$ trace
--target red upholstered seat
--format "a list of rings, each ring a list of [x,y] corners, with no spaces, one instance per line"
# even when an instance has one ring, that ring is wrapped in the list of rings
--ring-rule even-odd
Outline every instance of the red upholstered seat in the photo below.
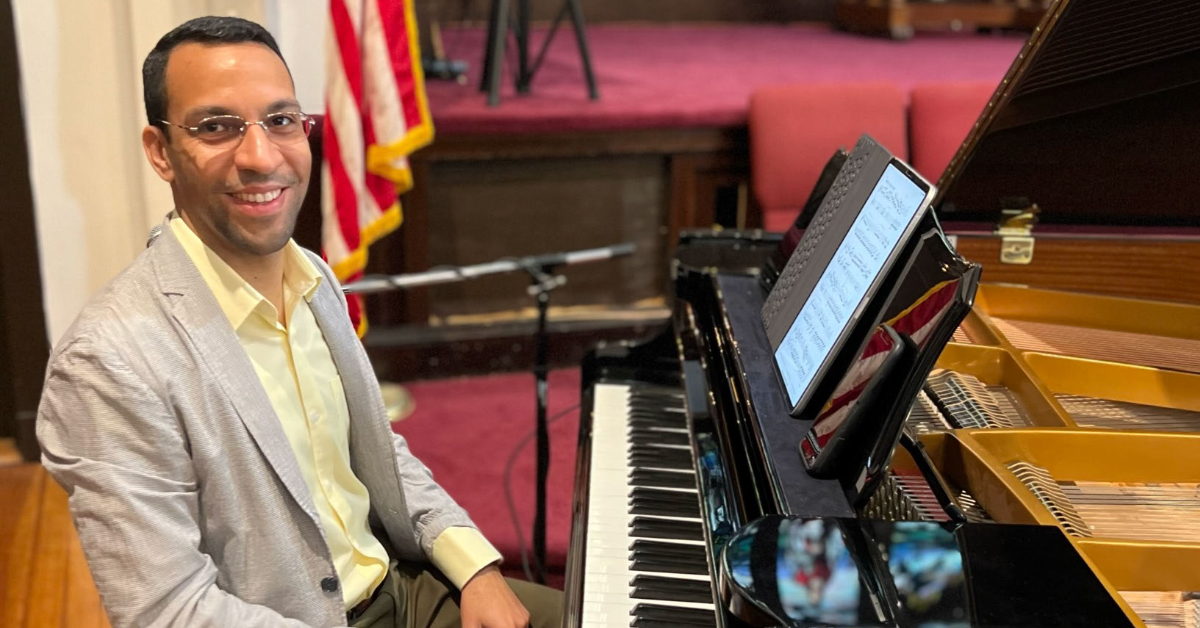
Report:
[[[752,190],[763,211],[763,227],[769,230],[782,231],[788,228],[807,198],[828,158],[840,147],[850,149],[861,134],[868,133],[896,155],[907,156],[907,141],[905,119],[906,95],[895,85],[883,83],[835,84],[792,85],[763,88],[753,93],[750,100],[749,121]]]
[[[912,90],[909,117],[909,126],[911,145],[911,165],[928,180],[936,183],[984,108],[996,87],[995,83],[970,82],[966,83],[943,83],[919,85]]]

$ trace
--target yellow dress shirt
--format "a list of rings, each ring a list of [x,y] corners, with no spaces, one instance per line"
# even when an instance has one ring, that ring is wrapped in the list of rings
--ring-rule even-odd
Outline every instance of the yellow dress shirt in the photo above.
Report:
[[[341,380],[326,343],[308,304],[322,281],[322,275],[292,240],[284,248],[284,302],[286,326],[279,323],[277,309],[204,243],[177,214],[170,220],[171,229],[209,286],[249,356],[285,432],[311,494],[342,588],[347,610],[370,596],[384,578],[390,557],[369,528],[370,499],[366,489],[352,471],[348,446],[349,415]],[[456,586],[461,587],[483,567],[499,561],[500,555],[476,529],[451,526],[435,539],[431,560]]]

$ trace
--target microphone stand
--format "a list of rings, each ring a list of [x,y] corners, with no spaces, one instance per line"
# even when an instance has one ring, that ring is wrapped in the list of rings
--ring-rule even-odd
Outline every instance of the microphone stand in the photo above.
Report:
[[[558,266],[596,261],[630,255],[635,250],[632,242],[617,245],[584,250],[497,261],[467,266],[385,277],[367,277],[343,287],[344,292],[364,294],[463,281],[492,274],[522,270],[529,274],[531,282],[526,291],[536,299],[538,315],[535,337],[535,358],[534,367],[536,403],[536,504],[532,535],[533,555],[533,569],[536,581],[542,584],[546,582],[546,489],[550,458],[550,449],[548,427],[548,368],[549,336],[547,324],[550,292],[566,283],[566,278],[555,271]]]
[[[548,360],[549,340],[547,321],[550,293],[554,289],[565,284],[565,276],[555,274],[553,263],[540,266],[530,266],[525,269],[530,275],[532,284],[526,289],[537,301],[538,319],[535,335],[535,357],[534,370],[536,394],[536,504],[532,535],[534,576],[539,584],[545,584],[546,533],[546,489],[550,456],[548,426]]]

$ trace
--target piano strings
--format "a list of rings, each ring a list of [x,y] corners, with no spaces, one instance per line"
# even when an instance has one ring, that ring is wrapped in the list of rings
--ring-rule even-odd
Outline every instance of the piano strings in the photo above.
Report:
[[[1068,355],[1081,358],[1200,373],[1200,341],[1138,333],[1096,329],[1037,321],[1029,321],[992,317],[991,321],[1010,343],[1019,350]]]
[[[1130,430],[1145,430],[1187,432],[1200,432],[1200,413],[1192,411],[1110,400],[1077,395],[1059,394],[1055,397],[1079,427]]]
[[[1125,591],[1119,593],[1143,621],[1147,628],[1200,628],[1200,594],[1193,592],[1126,591]]]

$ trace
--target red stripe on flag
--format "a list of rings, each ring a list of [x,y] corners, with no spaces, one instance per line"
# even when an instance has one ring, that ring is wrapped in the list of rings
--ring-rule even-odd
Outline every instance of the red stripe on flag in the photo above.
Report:
[[[417,128],[422,122],[416,93],[415,74],[413,66],[414,60],[411,53],[408,15],[405,8],[407,2],[381,2],[377,0],[366,0],[376,2],[380,14],[394,76],[395,76],[407,129]]]
[[[396,200],[396,184],[388,179],[367,171],[365,184],[369,193],[373,196],[378,207],[381,212],[386,212]],[[363,117],[362,123],[364,139],[364,145],[369,147],[377,144],[372,117],[368,115]]]
[[[367,188],[374,199],[381,212],[386,212],[397,200],[396,184],[390,180],[384,177],[370,173],[368,173],[366,179]]]
[[[940,288],[928,295],[906,313],[895,321],[891,326],[899,333],[914,336],[919,330],[932,321],[953,298],[958,286],[958,281],[948,281]]]
[[[331,23],[333,27],[342,67],[357,106],[362,111],[363,95],[362,63],[357,36],[354,29],[354,21],[348,13],[343,0],[331,0]]]
[[[358,197],[342,160],[337,134],[328,116],[326,116],[323,129],[323,150],[326,161],[330,168],[331,181],[333,186],[333,196],[339,230],[348,250],[353,251],[358,247],[360,239],[358,219]]]

